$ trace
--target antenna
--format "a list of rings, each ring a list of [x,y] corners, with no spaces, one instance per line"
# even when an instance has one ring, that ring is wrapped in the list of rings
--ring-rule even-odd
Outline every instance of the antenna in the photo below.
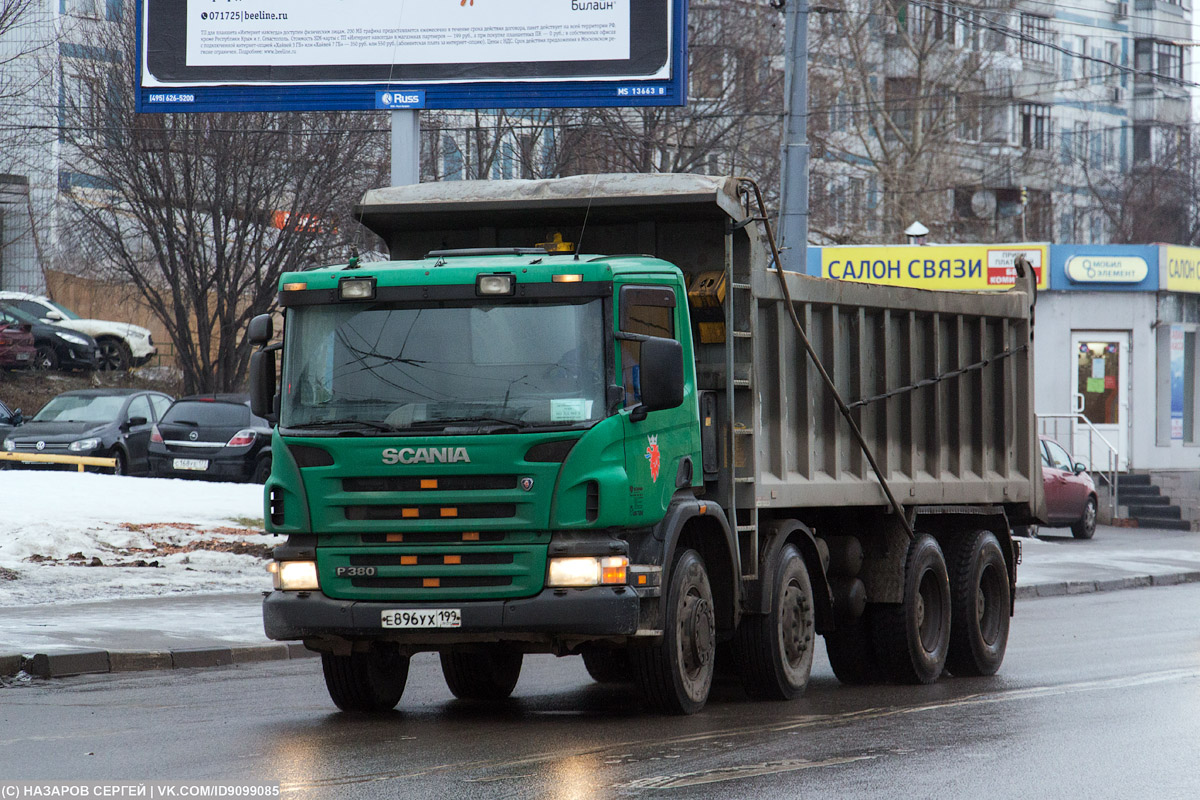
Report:
[[[579,261],[579,256],[581,251],[591,206],[594,199],[594,195],[596,186],[600,177],[598,172],[594,177],[593,183],[589,193],[588,204],[585,211],[585,215],[576,247],[573,261]]]

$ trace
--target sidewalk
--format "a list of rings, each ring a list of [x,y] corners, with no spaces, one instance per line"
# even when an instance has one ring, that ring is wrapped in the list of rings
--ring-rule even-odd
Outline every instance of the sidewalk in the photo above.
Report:
[[[270,642],[262,630],[260,593],[194,595],[0,608],[0,678],[22,672],[40,677],[58,677],[75,674],[226,665],[246,662],[311,656],[300,644]],[[1034,598],[1200,581],[1200,533],[1099,526],[1094,540],[1074,540],[1067,529],[1046,529],[1037,539],[1019,539],[1024,557],[1018,571],[1017,600]]]

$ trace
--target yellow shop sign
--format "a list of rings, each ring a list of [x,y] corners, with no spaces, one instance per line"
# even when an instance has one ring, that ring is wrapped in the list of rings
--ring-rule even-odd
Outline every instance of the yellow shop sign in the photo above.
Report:
[[[937,290],[979,291],[1006,290],[1014,285],[1016,279],[1015,262],[1018,255],[1024,255],[1034,267],[1040,289],[1047,288],[1048,247],[1044,245],[1023,245],[844,246],[822,248],[822,276],[838,280]]]
[[[1166,290],[1187,293],[1200,293],[1200,248],[1176,246],[1167,246],[1166,251],[1167,266],[1166,275]]]

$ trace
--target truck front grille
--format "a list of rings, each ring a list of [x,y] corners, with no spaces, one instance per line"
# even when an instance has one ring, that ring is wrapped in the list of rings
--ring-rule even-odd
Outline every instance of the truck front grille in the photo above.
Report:
[[[317,559],[321,588],[325,595],[337,599],[385,602],[459,601],[527,597],[538,593],[543,588],[547,554],[547,544],[487,543],[455,541],[443,543],[413,544],[407,538],[403,545],[339,546],[317,546]]]
[[[416,504],[358,505],[345,507],[346,520],[357,521],[433,520],[442,519],[510,519],[516,516],[516,505],[511,503],[457,503],[453,504]]]

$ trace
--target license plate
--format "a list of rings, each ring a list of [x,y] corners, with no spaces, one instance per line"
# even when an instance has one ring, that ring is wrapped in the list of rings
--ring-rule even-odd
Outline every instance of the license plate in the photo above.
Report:
[[[29,360],[32,358],[32,354],[27,352],[22,352],[17,354],[17,360]]]
[[[382,628],[456,628],[461,627],[461,609],[422,609],[420,610],[385,610],[381,612]]]
[[[209,461],[204,459],[173,459],[173,468],[177,470],[197,470],[202,471],[207,469],[209,465]]]

